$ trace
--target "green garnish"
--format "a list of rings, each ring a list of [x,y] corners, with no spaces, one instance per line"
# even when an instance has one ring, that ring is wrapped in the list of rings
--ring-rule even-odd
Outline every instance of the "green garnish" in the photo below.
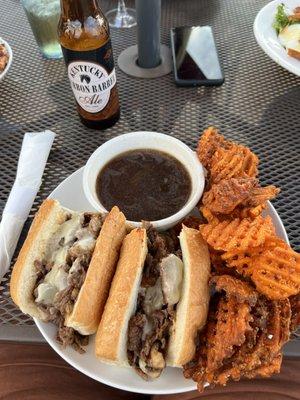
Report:
[[[277,11],[276,13],[274,22],[272,26],[276,30],[277,34],[279,34],[281,30],[287,26],[288,25],[290,25],[290,21],[285,11],[285,7],[283,3],[281,3],[281,4],[277,6]]]

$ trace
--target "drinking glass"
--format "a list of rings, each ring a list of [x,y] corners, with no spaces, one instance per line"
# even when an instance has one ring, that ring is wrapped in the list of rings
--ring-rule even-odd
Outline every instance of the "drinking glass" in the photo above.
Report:
[[[128,8],[125,5],[125,1],[123,0],[119,0],[118,3],[118,7],[107,12],[106,14],[110,27],[117,28],[129,28],[134,26],[137,24],[136,19],[136,13],[134,9]]]
[[[41,52],[44,57],[51,59],[57,59],[62,57],[62,53],[57,34],[57,28],[60,15],[60,0],[22,0],[22,4],[26,13],[32,31]]]

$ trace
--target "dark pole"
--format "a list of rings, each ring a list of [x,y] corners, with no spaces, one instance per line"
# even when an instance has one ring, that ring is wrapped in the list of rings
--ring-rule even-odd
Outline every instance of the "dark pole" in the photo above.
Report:
[[[138,54],[138,65],[142,68],[155,68],[161,63],[160,33],[161,13],[161,0],[136,0],[137,26]]]

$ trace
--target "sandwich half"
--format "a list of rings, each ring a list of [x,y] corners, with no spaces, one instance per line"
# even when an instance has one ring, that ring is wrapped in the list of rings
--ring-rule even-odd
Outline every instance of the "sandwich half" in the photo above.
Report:
[[[159,233],[151,227],[134,229],[126,237],[122,245],[120,257],[110,291],[96,336],[95,347],[96,356],[102,361],[107,363],[133,367],[140,376],[145,379],[153,379],[158,377],[167,365],[179,367],[191,360],[195,352],[195,343],[198,333],[205,325],[208,311],[209,293],[210,258],[207,246],[198,230],[183,226],[178,239],[173,231]]]
[[[106,215],[87,212],[75,212],[61,206],[57,200],[47,199],[43,203],[35,217],[26,239],[13,269],[10,285],[11,297],[21,311],[45,322],[53,322],[58,326],[57,339],[63,346],[70,345],[79,351],[83,351],[82,346],[88,342],[86,336],[96,332],[105,304],[118,259],[122,242],[126,234],[126,219],[116,206]]]

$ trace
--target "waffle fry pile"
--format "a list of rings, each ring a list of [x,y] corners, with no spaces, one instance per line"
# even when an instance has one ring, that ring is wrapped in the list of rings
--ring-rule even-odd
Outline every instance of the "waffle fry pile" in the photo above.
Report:
[[[200,334],[198,350],[195,359],[184,367],[184,377],[193,378],[198,384],[198,389],[201,393],[206,385],[225,385],[229,379],[238,380],[242,377],[252,378],[258,375],[267,377],[280,371],[282,356],[281,347],[289,339],[291,311],[289,300],[282,300],[278,301],[268,300],[248,284],[228,275],[212,277],[212,283],[216,285],[217,292],[212,298],[209,311],[208,319],[205,329]]]
[[[217,253],[228,268],[235,268],[238,273],[245,277],[250,279],[260,293],[273,300],[281,300],[300,293],[300,255],[291,249],[284,241],[277,237],[270,217],[264,217],[260,214],[265,209],[267,201],[273,198],[279,193],[279,189],[274,186],[261,187],[257,178],[258,170],[258,158],[246,147],[225,140],[214,127],[210,127],[204,132],[199,142],[198,149],[198,156],[208,172],[208,186],[203,198],[203,203],[201,210],[208,223],[200,226],[202,235],[213,251]]]
[[[249,148],[227,140],[212,126],[201,135],[197,150],[198,157],[207,171],[207,182],[200,209],[206,222],[199,228],[210,249],[213,276],[210,282],[216,293],[211,298],[207,326],[200,334],[195,358],[183,368],[185,377],[194,379],[198,384],[199,392],[207,385],[225,385],[229,379],[238,380],[242,377],[252,378],[258,375],[266,377],[280,371],[283,344],[289,340],[291,330],[295,330],[300,321],[300,255],[291,249],[283,240],[276,236],[271,217],[262,215],[268,200],[272,199],[279,193],[279,189],[272,185],[261,187],[258,178],[258,158]]]

